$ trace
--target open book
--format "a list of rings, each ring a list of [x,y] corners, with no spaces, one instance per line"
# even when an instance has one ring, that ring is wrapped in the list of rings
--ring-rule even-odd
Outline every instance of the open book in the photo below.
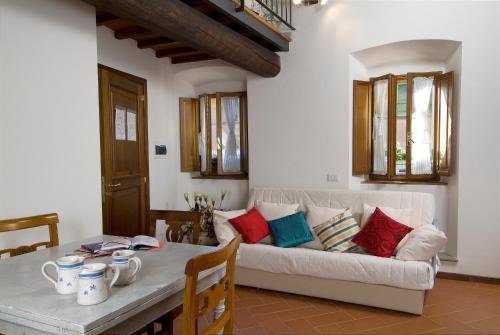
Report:
[[[120,238],[103,242],[100,251],[106,251],[122,249],[140,249],[144,248],[148,249],[153,248],[159,248],[160,244],[157,238],[143,235],[139,235],[132,238]]]

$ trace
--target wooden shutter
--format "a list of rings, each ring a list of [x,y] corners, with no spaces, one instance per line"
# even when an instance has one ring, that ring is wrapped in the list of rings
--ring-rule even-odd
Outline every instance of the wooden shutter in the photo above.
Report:
[[[369,82],[365,81],[359,81],[355,80],[353,83],[353,175],[361,175],[370,174],[371,170],[371,144],[370,135],[371,121],[369,103]]]
[[[453,115],[452,111],[453,89],[454,75],[453,71],[438,76],[438,105],[437,138],[437,173],[442,176],[451,176],[451,168],[452,120]]]
[[[247,101],[247,97],[246,93],[242,93],[240,102],[241,114],[241,126],[240,130],[241,134],[241,145],[240,145],[242,164],[242,172],[248,174],[249,168],[248,169],[249,164],[248,153],[248,122]]]
[[[179,101],[180,135],[180,144],[181,172],[187,172],[200,171],[200,159],[198,145],[199,122],[198,109],[198,99],[190,98],[180,98]]]

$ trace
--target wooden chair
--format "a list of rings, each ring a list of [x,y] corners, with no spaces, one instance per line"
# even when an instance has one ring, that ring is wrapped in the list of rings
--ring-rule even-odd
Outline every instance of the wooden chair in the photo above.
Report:
[[[28,246],[26,245],[18,247],[14,249],[6,249],[0,250],[0,259],[3,254],[9,254],[11,257],[35,251],[40,247],[44,246],[47,248],[53,247],[59,245],[57,224],[59,223],[58,215],[56,213],[47,214],[6,220],[0,220],[0,233],[5,232],[14,231],[33,228],[43,226],[48,226],[50,241],[37,243]]]
[[[184,271],[186,276],[183,305],[169,313],[160,319],[162,326],[162,330],[152,334],[159,335],[173,334],[173,320],[182,313],[183,315],[183,335],[198,335],[198,319],[217,307],[220,301],[224,300],[224,311],[201,335],[209,335],[216,334],[223,330],[223,334],[232,334],[233,332],[235,313],[235,271],[236,255],[240,242],[240,238],[236,236],[228,245],[221,249],[214,252],[198,256],[189,260]],[[198,276],[200,272],[216,267],[226,262],[226,268],[224,277],[208,289],[197,293]]]
[[[151,236],[156,236],[156,220],[164,220],[168,226],[166,233],[166,240],[170,242],[175,242],[179,243],[183,240],[185,233],[182,227],[191,222],[193,225],[192,244],[198,244],[199,240],[201,214],[200,212],[188,211],[162,210],[150,210],[150,232]]]
[[[190,260],[187,264],[185,270],[186,277],[183,310],[183,333],[189,335],[198,334],[198,319],[217,307],[218,303],[224,299],[224,311],[211,326],[204,331],[203,334],[216,334],[224,329],[224,334],[232,334],[233,330],[235,314],[235,272],[236,254],[238,250],[240,242],[240,238],[236,237],[225,247],[220,250],[207,254],[201,255]],[[216,267],[226,262],[226,268],[224,277],[207,290],[197,293],[197,286],[199,273],[206,270]]]

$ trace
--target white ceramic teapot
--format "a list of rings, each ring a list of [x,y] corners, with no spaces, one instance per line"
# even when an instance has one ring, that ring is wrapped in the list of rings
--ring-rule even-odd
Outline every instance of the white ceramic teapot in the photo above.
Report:
[[[76,293],[78,289],[78,275],[82,268],[84,262],[84,258],[79,256],[66,256],[58,259],[54,262],[50,260],[42,265],[42,273],[47,279],[53,283],[58,293],[63,294],[69,294]],[[47,266],[51,265],[55,267],[57,274],[57,278],[54,278],[47,273]]]
[[[119,276],[120,272],[119,268],[115,269],[114,274],[108,285],[106,278],[107,269],[108,270],[112,268],[103,263],[93,263],[91,264],[84,265],[79,275],[78,290],[77,302],[81,305],[92,305],[100,303],[106,300],[109,296],[109,290],[115,283]]]

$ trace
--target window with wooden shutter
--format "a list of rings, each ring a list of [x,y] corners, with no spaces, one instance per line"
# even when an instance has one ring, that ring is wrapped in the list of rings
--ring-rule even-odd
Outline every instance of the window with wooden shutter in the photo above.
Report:
[[[200,158],[198,144],[199,121],[198,110],[198,99],[188,98],[180,98],[179,102],[180,134],[180,138],[181,172],[187,172],[200,171]]]
[[[353,102],[353,175],[368,175],[372,180],[415,181],[439,181],[439,176],[451,176],[451,164],[453,77],[453,71],[442,75],[442,72],[424,72],[398,75],[390,74],[370,79],[370,81],[354,81]]]
[[[371,153],[370,126],[371,122],[370,118],[369,99],[369,82],[365,81],[354,81],[353,86],[353,175],[368,175],[371,171]]]
[[[248,172],[248,146],[247,123],[247,103],[246,92],[220,92],[216,93],[199,95],[198,99],[186,98],[180,98],[181,149],[181,171],[186,172],[200,171],[200,176],[193,176],[197,178],[211,178],[246,179]]]

